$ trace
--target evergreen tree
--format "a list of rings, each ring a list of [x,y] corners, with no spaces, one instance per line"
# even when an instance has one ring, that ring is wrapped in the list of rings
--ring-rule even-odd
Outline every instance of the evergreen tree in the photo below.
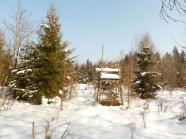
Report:
[[[9,87],[10,87],[14,98],[18,98],[18,100],[23,100],[28,101],[35,104],[40,103],[41,99],[41,95],[39,99],[36,93],[38,89],[38,88],[36,85],[36,83],[33,77],[33,70],[35,65],[35,61],[37,58],[37,56],[38,54],[34,52],[32,46],[34,46],[33,43],[31,43],[22,47],[19,56],[19,63],[17,67],[17,68],[12,71],[12,82],[9,83]]]
[[[59,22],[59,16],[56,15],[56,11],[52,3],[48,12],[47,13],[47,21],[40,24],[40,28],[38,32],[39,37],[38,38],[38,43],[32,43],[27,47],[24,48],[24,55],[20,56],[21,62],[20,66],[13,73],[15,77],[11,85],[13,91],[14,97],[20,96],[18,98],[25,100],[30,101],[36,104],[40,104],[42,96],[44,96],[47,98],[52,98],[59,95],[59,91],[61,88],[64,92],[64,87],[69,83],[70,73],[72,70],[73,58],[68,57],[75,49],[67,50],[69,43],[66,41],[62,42],[62,38],[63,36],[60,30],[61,26],[58,22]]]
[[[83,62],[83,64],[81,64],[77,73],[79,83],[87,83],[87,75],[86,66]]]
[[[173,68],[174,74],[173,72],[174,75],[172,76],[176,76],[174,78],[174,87],[178,88],[182,87],[182,81],[181,80],[183,64],[182,64],[180,55],[176,46],[175,48],[174,46],[173,50],[172,54],[173,52]]]
[[[70,68],[72,65],[72,59],[67,57],[74,51],[72,50],[67,50],[67,48],[69,44],[67,41],[63,42],[62,43],[62,38],[63,36],[60,30],[61,26],[59,23],[59,16],[56,15],[56,11],[54,7],[54,4],[51,4],[50,8],[47,14],[47,21],[41,24],[40,23],[41,28],[38,32],[39,38],[38,43],[36,46],[36,50],[38,53],[38,58],[36,62],[36,67],[34,71],[34,75],[36,79],[36,82],[40,92],[44,93],[44,95],[48,98],[55,97],[53,96],[59,95],[59,90],[63,88],[66,84],[67,76],[69,72],[70,72],[72,68]]]
[[[186,68],[186,55],[184,51],[182,49],[182,52],[180,54],[181,62],[184,68]]]
[[[156,94],[156,91],[160,88],[157,83],[157,79],[159,74],[160,73],[151,71],[152,68],[156,63],[153,56],[154,56],[153,46],[154,48],[154,46],[149,35],[150,34],[145,34],[141,39],[139,43],[139,49],[135,54],[136,57],[135,60],[140,70],[135,72],[136,75],[134,81],[133,80],[134,85],[134,89],[137,94],[141,96],[139,97],[143,99],[151,98],[155,98]]]
[[[180,52],[181,65],[182,69],[181,67],[181,73],[180,71],[181,77],[180,75],[181,79],[180,77],[181,83],[180,81],[181,87],[182,87],[186,88],[186,77],[185,79],[186,75],[186,69],[185,71],[186,65],[186,55],[184,51],[182,50],[181,54]]]
[[[93,66],[92,62],[88,59],[87,58],[86,65],[87,79],[88,82],[92,82],[94,78],[94,74],[95,68]]]
[[[81,83],[85,83],[92,82],[94,80],[95,76],[95,68],[96,66],[92,64],[92,63],[88,58],[86,62],[86,63],[81,64],[81,65],[76,63],[74,66],[75,66],[74,69],[76,73],[77,79],[78,77],[78,82]]]

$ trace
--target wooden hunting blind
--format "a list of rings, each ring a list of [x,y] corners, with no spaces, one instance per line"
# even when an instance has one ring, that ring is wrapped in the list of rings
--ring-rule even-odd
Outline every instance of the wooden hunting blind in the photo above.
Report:
[[[107,105],[119,105],[123,104],[122,93],[121,84],[120,75],[120,71],[119,69],[109,68],[96,68],[97,73],[98,71],[98,76],[97,89],[98,87],[97,96],[97,100],[100,104]]]

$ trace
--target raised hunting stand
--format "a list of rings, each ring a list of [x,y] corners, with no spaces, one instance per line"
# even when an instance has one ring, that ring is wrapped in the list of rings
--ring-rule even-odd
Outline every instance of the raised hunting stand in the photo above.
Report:
[[[115,105],[123,105],[122,91],[121,84],[120,71],[119,67],[119,63],[116,64],[118,64],[118,68],[102,68],[102,66],[101,64],[101,68],[96,68],[96,70],[98,73],[98,80],[97,85],[96,85],[98,89],[97,92],[97,98],[96,98],[98,102],[99,103],[103,105],[108,105],[106,106]],[[103,48],[102,50],[102,63],[103,61]]]

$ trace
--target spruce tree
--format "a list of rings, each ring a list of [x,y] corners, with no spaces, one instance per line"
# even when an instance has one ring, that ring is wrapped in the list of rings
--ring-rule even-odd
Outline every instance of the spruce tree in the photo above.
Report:
[[[20,53],[18,56],[19,60],[19,64],[18,64],[17,68],[12,71],[12,80],[9,84],[9,88],[10,88],[14,98],[18,98],[18,100],[22,100],[31,102],[32,103],[40,103],[40,100],[36,97],[35,96],[35,92],[37,92],[37,89],[35,81],[33,77],[34,59],[38,58],[36,57],[37,55],[33,52],[33,47],[32,49],[33,43],[29,43],[21,48]],[[35,54],[35,56],[33,55]]]
[[[88,59],[87,59],[86,63],[86,67],[87,79],[86,77],[87,81],[88,82],[92,82],[94,78],[94,75],[93,75],[95,67],[94,69],[93,66],[92,62]]]
[[[186,68],[186,55],[184,51],[182,50],[181,54],[180,52],[180,57],[182,65],[183,65],[184,69]]]
[[[67,48],[69,44],[67,41],[63,42],[62,43],[62,38],[63,36],[60,30],[61,29],[61,25],[59,23],[59,16],[56,15],[56,11],[54,5],[55,4],[51,4],[48,12],[46,18],[47,16],[47,21],[40,24],[40,29],[38,32],[39,37],[37,46],[36,47],[38,54],[38,58],[36,62],[37,68],[35,68],[34,72],[34,76],[36,79],[37,85],[39,89],[39,92],[42,92],[47,98],[51,98],[55,96],[59,95],[59,90],[63,88],[66,84],[66,82],[67,74],[70,72],[69,69],[72,69],[68,66],[72,66],[72,59],[67,57],[72,53],[73,50],[68,50],[67,52]]]
[[[173,52],[173,69],[174,73],[173,73],[175,77],[174,78],[174,87],[177,88],[181,88],[183,86],[182,83],[181,79],[183,75],[182,76],[182,72],[183,66],[181,60],[181,56],[178,51],[177,47],[174,47],[173,50],[172,54]]]
[[[180,76],[181,74],[180,82],[182,88],[183,86],[186,90],[186,77],[185,79],[186,71],[185,72],[186,64],[186,55],[184,51],[182,50],[181,54],[180,52],[181,65],[181,69]]]
[[[139,97],[143,99],[151,98],[155,98],[156,94],[156,91],[160,89],[159,85],[157,83],[157,79],[160,74],[160,73],[152,71],[152,67],[156,64],[156,62],[153,57],[154,53],[153,51],[153,47],[154,47],[149,35],[147,34],[145,34],[141,39],[139,43],[139,49],[135,54],[136,58],[135,59],[137,66],[138,64],[139,69],[140,70],[135,72],[136,75],[134,81],[133,80],[134,85],[134,89],[137,94],[141,96]]]
[[[76,64],[74,68],[74,69],[76,73],[77,79],[78,77],[78,82],[81,83],[85,83],[92,82],[94,80],[95,76],[95,67],[89,59],[87,59],[86,63],[84,63],[80,65]]]
[[[87,75],[86,66],[83,62],[83,64],[81,64],[78,70],[77,74],[79,82],[80,83],[87,83]]]
[[[22,54],[25,54],[20,57],[20,66],[14,70],[13,75],[14,73],[14,78],[10,86],[12,90],[14,97],[19,96],[19,99],[30,101],[35,104],[40,104],[41,102],[42,96],[45,96],[47,98],[52,98],[59,95],[59,89],[63,90],[64,87],[68,85],[69,81],[68,79],[72,70],[73,58],[68,57],[75,49],[66,50],[69,44],[67,41],[62,42],[63,35],[60,30],[61,26],[59,23],[59,16],[56,15],[56,11],[53,4],[51,4],[48,12],[47,13],[47,21],[40,24],[40,28],[38,32],[38,42],[33,44],[33,42],[28,45],[24,47]]]

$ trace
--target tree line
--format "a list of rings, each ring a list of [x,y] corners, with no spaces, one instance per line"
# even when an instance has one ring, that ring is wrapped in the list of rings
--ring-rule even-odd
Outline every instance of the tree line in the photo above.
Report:
[[[5,18],[0,22],[6,29],[4,30],[0,29],[0,85],[3,87],[10,87],[10,93],[16,99],[28,101],[34,104],[40,104],[44,95],[48,99],[57,96],[62,98],[60,93],[61,91],[64,95],[66,91],[65,88],[71,84],[76,83],[95,83],[97,80],[99,75],[94,69],[98,67],[103,67],[118,68],[118,63],[121,73],[121,83],[127,88],[131,95],[135,95],[143,99],[156,97],[156,91],[162,89],[174,90],[176,88],[184,88],[186,85],[185,71],[186,65],[185,51],[179,52],[175,45],[172,52],[162,55],[155,49],[155,45],[149,33],[145,33],[141,35],[139,40],[136,43],[136,50],[122,55],[120,59],[116,61],[110,61],[104,60],[101,64],[101,60],[93,64],[88,58],[86,63],[78,64],[80,63],[75,62],[75,57],[70,57],[74,50],[75,49],[68,49],[69,42],[63,40],[63,34],[61,31],[61,25],[54,4],[51,3],[47,12],[45,20],[40,22],[37,29],[35,28],[32,20],[30,20],[30,16],[24,8],[18,3],[14,10],[12,7],[10,16],[11,22]]]
[[[143,33],[140,37],[136,44],[136,50],[122,55],[118,61],[103,61],[103,67],[118,68],[118,65],[114,64],[114,63],[118,62],[121,73],[121,77],[122,83],[129,91],[133,95],[141,95],[137,96],[144,99],[149,98],[155,98],[157,90],[165,89],[171,91],[172,91],[176,88],[186,88],[186,70],[185,72],[186,64],[186,55],[183,49],[180,53],[175,45],[173,48],[172,53],[168,53],[162,54],[156,50],[155,45],[149,33]],[[95,70],[96,67],[100,67],[100,61],[93,64],[89,59],[85,63],[79,64],[75,63],[74,68],[76,73],[77,81],[80,83],[85,83],[92,82],[96,81],[98,76],[99,76]]]

